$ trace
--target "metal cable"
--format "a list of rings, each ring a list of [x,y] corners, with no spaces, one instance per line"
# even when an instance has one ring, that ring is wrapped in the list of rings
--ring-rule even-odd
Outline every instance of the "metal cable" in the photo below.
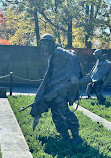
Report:
[[[29,81],[33,81],[31,82],[36,81],[43,81],[43,79],[34,80],[26,79],[25,79],[16,75],[13,75],[13,76],[22,80]],[[0,79],[5,78],[11,75],[12,74],[7,74],[9,75],[1,76],[0,75]]]
[[[31,82],[36,81],[42,81],[43,79],[34,80],[26,79],[20,77],[16,75],[12,75],[15,77],[22,80],[29,81],[33,81]]]
[[[9,75],[1,76],[0,75],[0,79],[3,78],[5,78],[11,75],[12,74],[7,74]]]

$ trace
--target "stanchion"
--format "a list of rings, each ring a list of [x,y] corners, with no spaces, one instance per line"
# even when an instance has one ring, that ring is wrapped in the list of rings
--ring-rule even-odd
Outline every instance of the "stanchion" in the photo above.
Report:
[[[12,91],[13,83],[13,72],[10,72],[10,95],[12,95]]]
[[[34,80],[26,79],[20,77],[13,74],[15,73],[11,72],[9,72],[11,73],[4,76],[0,76],[0,79],[2,79],[10,76],[10,84],[9,82],[10,86],[9,84],[10,88],[10,95],[12,95],[13,81],[13,77],[15,77],[21,80],[33,82],[35,81],[39,82],[37,81],[43,81],[43,79]]]

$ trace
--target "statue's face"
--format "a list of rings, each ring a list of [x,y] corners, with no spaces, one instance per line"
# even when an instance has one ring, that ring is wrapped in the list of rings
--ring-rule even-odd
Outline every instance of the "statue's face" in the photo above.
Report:
[[[51,55],[55,47],[55,45],[52,41],[45,39],[43,41],[42,39],[40,43],[44,52],[48,53],[49,57]]]
[[[104,60],[107,58],[106,54],[103,54],[99,56],[96,56],[97,59]]]
[[[42,40],[41,43],[41,45],[44,51],[49,51],[50,45],[50,41],[46,40]]]
[[[102,59],[107,59],[107,55],[105,54],[103,54],[102,57]]]

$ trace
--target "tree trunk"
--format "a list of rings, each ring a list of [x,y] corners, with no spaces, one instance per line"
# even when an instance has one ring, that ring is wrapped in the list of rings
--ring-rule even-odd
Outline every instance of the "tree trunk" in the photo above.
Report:
[[[38,17],[36,9],[34,11],[34,15],[35,27],[35,31],[37,44],[38,46],[40,38],[39,28]]]
[[[89,10],[89,6],[87,5],[86,5],[86,16],[87,18],[85,23],[86,23],[85,29],[87,33],[87,35],[85,35],[85,44],[86,48],[91,48],[92,44],[91,41],[88,41],[90,37],[92,29],[92,21],[91,21],[93,17],[93,6],[91,6],[91,10]],[[89,24],[90,22],[90,26]]]
[[[55,23],[58,27],[57,17],[58,18],[57,16],[58,12],[58,0],[55,0],[55,14],[56,12],[55,17]],[[60,30],[59,29],[55,29],[56,35],[57,33],[58,42],[61,43],[60,34]]]
[[[68,41],[67,47],[72,48],[72,16],[69,16],[68,19],[68,33],[67,37]]]
[[[88,41],[89,37],[87,34],[85,37],[85,44],[86,48],[91,48],[92,44],[91,41]]]

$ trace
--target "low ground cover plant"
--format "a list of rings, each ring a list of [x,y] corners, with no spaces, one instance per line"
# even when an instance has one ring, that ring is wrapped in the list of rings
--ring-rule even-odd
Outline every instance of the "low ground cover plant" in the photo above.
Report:
[[[60,135],[56,130],[54,122],[53,122],[50,110],[50,108],[48,112],[42,114],[42,115],[36,128],[34,132],[33,132],[32,128],[32,124],[33,120],[29,113],[30,113],[30,108],[26,110],[23,112],[19,113],[19,111],[24,105],[24,107],[30,104],[34,101],[34,96],[25,96],[19,95],[21,96],[9,96],[8,98],[11,106],[14,112],[20,126],[27,142],[29,146],[31,152],[33,156],[33,158],[110,158],[111,156],[111,131],[109,131],[105,128],[104,128],[102,124],[98,123],[92,122],[92,120],[86,116],[81,112],[77,111],[75,113],[79,121],[79,125],[80,125],[79,129],[79,133],[84,143],[77,145],[72,142],[66,142],[62,139]],[[74,107],[70,107],[72,111],[74,111]]]
[[[98,115],[104,118],[105,119],[106,119],[111,122],[111,97],[109,96],[107,96],[106,99],[105,104],[101,105],[103,104],[99,104],[97,99],[96,98],[86,99],[81,99],[80,103],[80,107],[81,106],[91,111],[92,112],[93,112]]]
[[[2,154],[0,150],[0,158],[2,158]]]
[[[2,158],[1,147],[0,149],[0,158]]]

